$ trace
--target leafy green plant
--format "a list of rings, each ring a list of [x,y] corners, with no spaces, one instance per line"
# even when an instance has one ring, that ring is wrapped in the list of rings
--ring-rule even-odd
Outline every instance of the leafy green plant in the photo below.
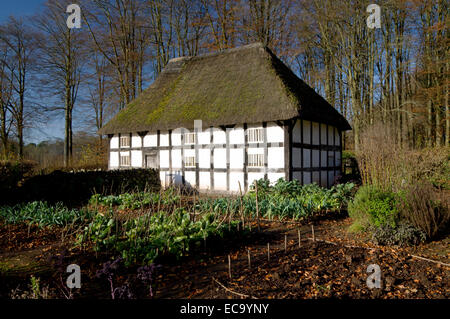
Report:
[[[204,240],[213,237],[226,238],[237,230],[237,220],[229,223],[220,223],[215,217],[215,213],[203,214],[200,219],[194,222],[188,213],[181,209],[177,209],[174,213],[170,214],[163,212],[148,214],[124,222],[98,214],[79,236],[77,243],[80,244],[86,241],[92,241],[96,250],[101,251],[108,250],[117,252],[124,259],[126,266],[136,262],[151,263],[159,256],[168,255],[179,258],[188,253],[193,246],[200,246]]]
[[[351,230],[357,231],[360,230],[364,230],[371,226],[379,227],[383,225],[388,225],[395,229],[398,221],[398,213],[396,197],[394,193],[386,191],[382,191],[373,186],[361,186],[357,192],[353,201],[349,203],[348,211],[350,216],[354,221]]]
[[[4,206],[0,207],[0,217],[7,223],[22,223],[35,224],[40,227],[51,226],[63,226],[69,224],[81,223],[90,220],[94,214],[91,211],[84,209],[79,210],[75,209],[69,209],[61,203],[57,203],[56,205],[50,205],[45,202],[36,201],[29,203],[12,206]]]

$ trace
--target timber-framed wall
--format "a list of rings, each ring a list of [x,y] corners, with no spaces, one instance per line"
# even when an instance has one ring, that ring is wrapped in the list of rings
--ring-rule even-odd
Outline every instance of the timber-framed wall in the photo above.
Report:
[[[146,167],[146,154],[157,154],[158,167],[163,186],[174,184],[184,184],[207,191],[238,192],[240,186],[245,193],[256,179],[265,178],[273,182],[280,178],[288,180],[296,179],[305,184],[315,182],[325,187],[330,187],[341,171],[341,159],[342,153],[341,132],[331,125],[296,118],[288,121],[267,122],[221,127],[209,127],[200,131],[194,128],[196,139],[194,144],[187,144],[183,134],[190,131],[185,129],[151,132],[126,133],[130,138],[130,147],[123,149],[120,145],[120,134],[109,135],[109,169],[129,169],[120,165],[120,154],[129,153],[131,168]],[[262,129],[263,135],[262,142],[250,143],[248,137],[248,129]],[[249,167],[249,154],[262,154],[264,160],[262,167]],[[195,156],[195,167],[185,167],[185,156]],[[132,159],[139,156],[139,160]]]

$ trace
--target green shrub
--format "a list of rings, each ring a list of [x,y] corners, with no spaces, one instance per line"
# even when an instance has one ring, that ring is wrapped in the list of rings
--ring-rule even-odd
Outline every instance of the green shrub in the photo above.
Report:
[[[0,161],[0,191],[3,196],[8,197],[10,193],[16,189],[21,181],[26,177],[32,174],[35,168],[36,164],[30,161]]]
[[[376,244],[381,245],[398,245],[402,246],[409,245],[417,245],[426,240],[426,234],[409,223],[407,222],[400,222],[395,228],[390,225],[386,224],[382,225],[379,227],[374,227],[372,230],[372,239]]]
[[[350,216],[354,221],[354,223],[351,228],[352,231],[364,230],[371,226],[379,227],[381,226],[388,225],[395,229],[398,221],[398,213],[396,197],[394,193],[386,191],[382,191],[373,186],[361,186],[357,192],[353,201],[349,203],[348,211]]]
[[[160,183],[158,171],[151,169],[130,169],[128,170],[94,171],[72,172],[55,171],[50,174],[33,176],[25,181],[23,185],[14,192],[13,198],[9,198],[10,201],[34,201],[63,202],[67,204],[85,202],[89,200],[93,194],[97,193],[104,194],[119,194],[124,192],[145,191],[158,191],[160,188]]]

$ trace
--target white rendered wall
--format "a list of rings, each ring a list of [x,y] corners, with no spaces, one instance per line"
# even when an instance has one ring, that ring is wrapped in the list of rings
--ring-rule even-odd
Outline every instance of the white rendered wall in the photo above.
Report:
[[[285,174],[283,173],[268,173],[268,178],[271,183],[275,183],[278,179],[283,178],[283,179],[285,178]]]
[[[292,141],[295,143],[301,143],[301,121],[299,120],[298,119],[295,123],[294,128],[293,126],[292,132],[293,136],[292,137]]]
[[[181,141],[182,130],[176,130],[172,132],[171,136],[172,142],[172,146],[180,146],[182,144]]]
[[[109,166],[111,168],[117,168],[119,165],[119,153],[114,151],[112,151],[111,153],[110,151]]]
[[[340,135],[337,129],[335,129],[335,144],[333,144],[339,146],[340,144]]]
[[[185,171],[185,182],[189,185],[193,187],[197,186],[196,185],[196,175],[195,171]]]
[[[213,158],[214,156],[214,168],[226,168],[226,149],[222,148],[223,149],[214,149]]]
[[[198,133],[197,137],[199,145],[206,144],[210,144],[210,134],[211,136],[209,129],[207,130],[204,129],[204,131]]]
[[[315,145],[319,145],[319,123],[313,122],[312,123],[312,144]]]
[[[111,138],[110,143],[110,147],[111,149],[115,149],[119,148],[119,137],[115,135]]]
[[[244,131],[243,127],[239,126],[236,127],[229,130],[229,143],[232,144],[244,144],[245,139],[244,135]]]
[[[169,136],[168,132],[161,132],[160,137],[160,146],[169,146]]]
[[[284,142],[284,129],[275,123],[268,123],[267,126],[267,139],[268,143],[277,143]]]
[[[262,173],[250,173],[249,171],[248,176],[248,185],[249,185],[253,184],[255,180],[263,179],[264,177],[264,173],[260,172]]]
[[[244,185],[244,173],[232,173],[234,172],[230,173],[230,191],[238,192],[239,190],[239,182],[241,186],[241,190],[244,191],[243,189]]]
[[[311,144],[311,122],[309,121],[303,121],[303,143],[306,144]]]
[[[295,168],[301,168],[302,166],[301,159],[301,155],[302,149],[298,148],[293,148],[292,151],[292,166]]]
[[[329,149],[332,147],[340,146],[340,141],[339,130],[331,125],[304,120],[297,120],[292,130],[292,143],[297,143],[306,144],[305,148],[301,149],[298,145],[292,148],[292,165],[294,169],[292,177],[299,180],[304,184],[315,182],[324,187],[331,186],[339,171],[334,168],[340,165],[340,151],[336,151]],[[301,171],[295,171],[295,169],[301,170],[302,168],[307,169],[316,169],[313,173],[304,171],[302,176]],[[317,149],[317,146],[321,146],[322,150]],[[309,149],[308,145],[313,145]]]
[[[327,145],[327,125],[325,124],[320,124],[320,138],[321,142],[319,142],[323,145]]]
[[[303,172],[303,184],[311,184],[312,182],[312,176],[311,172]]]
[[[136,150],[132,150],[131,153],[131,166],[135,168],[141,168],[143,167],[142,158],[142,151]]]
[[[161,150],[160,153],[160,163],[159,163],[161,168],[169,168],[169,151],[167,150]]]
[[[200,172],[199,174],[200,186],[199,184],[200,189],[207,190],[211,189],[210,180],[210,172]]]
[[[163,186],[167,186],[170,182],[175,183],[182,183],[183,165],[183,152],[185,157],[197,155],[196,160],[200,169],[197,175],[193,168],[184,167],[184,179],[189,185],[209,190],[226,191],[228,186],[230,191],[235,192],[239,191],[239,182],[244,189],[244,184],[251,185],[254,180],[267,177],[272,183],[285,176],[284,168],[285,164],[285,148],[276,143],[284,143],[285,135],[284,128],[273,122],[268,122],[265,128],[265,138],[269,144],[267,150],[262,147],[255,148],[255,144],[250,143],[246,154],[242,147],[245,142],[245,130],[241,124],[227,129],[227,133],[222,128],[213,128],[213,142],[214,147],[211,158],[211,151],[209,147],[211,140],[210,128],[205,128],[197,134],[197,145],[194,150],[188,147],[181,151],[182,137],[191,130],[183,129],[173,130],[171,134],[166,130],[159,133],[159,146],[163,147],[174,146],[171,150],[159,150],[158,159],[162,170],[160,175]],[[334,168],[341,164],[340,151],[311,149],[296,147],[291,148],[292,156],[292,165],[294,169],[313,169],[313,171],[293,171],[291,176],[305,184],[315,182],[324,186],[331,186],[339,171]],[[332,126],[304,120],[297,120],[292,131],[292,143],[319,145],[340,146],[340,141],[339,131]],[[131,168],[144,167],[143,157],[150,152],[150,148],[158,146],[158,135],[154,132],[149,132],[142,138],[136,133],[131,134],[131,152],[123,152],[123,155],[131,154]],[[255,168],[248,166],[247,181],[244,180],[245,176],[243,170],[248,154],[265,154],[266,151],[267,171],[264,167],[259,167],[260,172],[253,172]],[[111,169],[119,167],[119,135],[115,135],[110,140],[110,152],[109,165]],[[227,169],[227,154],[230,160],[229,167],[232,170],[228,173],[217,171],[212,173],[213,184],[211,184],[210,168],[212,159],[214,169]],[[251,124],[247,128],[264,128],[263,124]],[[228,151],[220,146],[227,143],[226,133],[230,147]],[[320,167],[334,167],[330,169],[319,171]],[[143,150],[135,150],[142,147],[147,148]],[[172,166],[172,172],[166,171]]]
[[[135,148],[139,148],[142,147],[142,140],[140,136],[136,134],[132,134],[131,143],[131,147]]]
[[[310,168],[311,166],[311,150],[309,149],[303,149],[303,167],[306,168]]]
[[[179,149],[176,149],[172,150],[172,169],[181,169],[182,167],[182,163],[181,150]]]
[[[226,191],[227,189],[227,174],[225,173],[219,173],[215,172],[214,175],[214,190],[222,191]]]
[[[156,147],[157,145],[157,134],[146,134],[144,138],[144,147]]]
[[[216,144],[226,144],[226,134],[223,130],[216,128],[214,128],[213,131],[213,143]]]
[[[244,163],[244,150],[242,149],[230,149],[230,168],[233,169],[243,169]]]
[[[210,168],[211,158],[209,149],[200,149],[199,152],[199,158],[198,160],[199,164],[199,168]]]
[[[284,147],[271,147],[269,148],[268,149],[268,168],[284,168]]]

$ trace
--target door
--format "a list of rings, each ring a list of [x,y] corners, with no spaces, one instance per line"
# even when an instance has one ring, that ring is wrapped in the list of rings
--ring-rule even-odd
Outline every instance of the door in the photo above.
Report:
[[[145,167],[148,168],[158,169],[158,162],[157,155],[156,153],[154,154],[146,154],[145,157]]]

